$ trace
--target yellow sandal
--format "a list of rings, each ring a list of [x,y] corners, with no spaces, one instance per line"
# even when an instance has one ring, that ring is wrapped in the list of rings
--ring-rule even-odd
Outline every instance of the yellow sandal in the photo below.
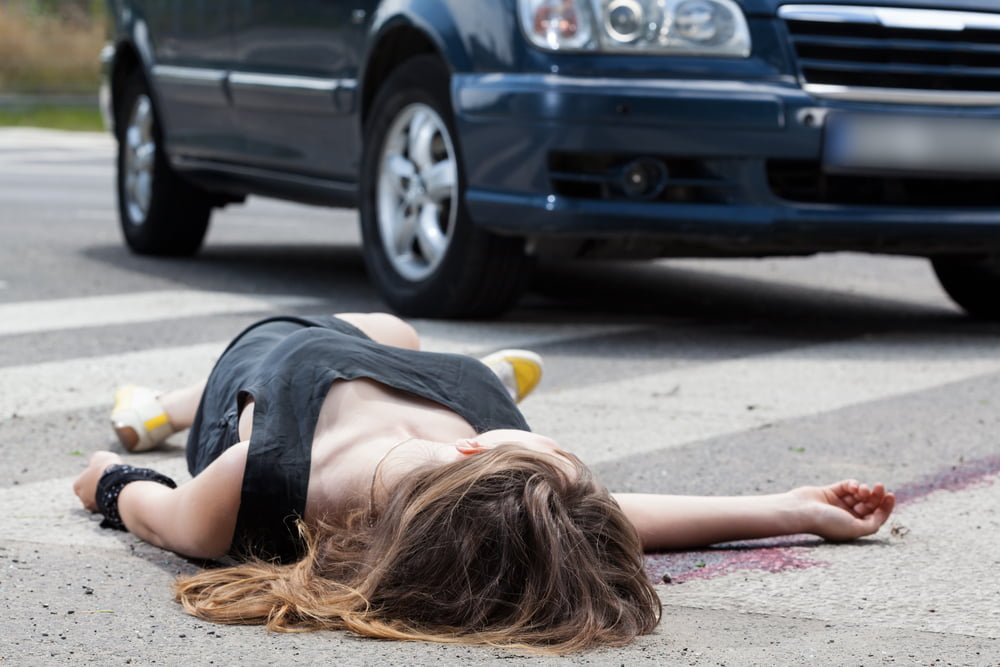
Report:
[[[111,415],[111,424],[122,446],[130,452],[141,452],[155,448],[176,431],[157,399],[159,392],[149,388],[132,385],[119,388],[115,394],[115,402]]]
[[[541,380],[543,369],[542,358],[537,354],[528,350],[510,349],[495,352],[481,359],[499,378],[507,389],[513,399],[518,403],[534,390]]]

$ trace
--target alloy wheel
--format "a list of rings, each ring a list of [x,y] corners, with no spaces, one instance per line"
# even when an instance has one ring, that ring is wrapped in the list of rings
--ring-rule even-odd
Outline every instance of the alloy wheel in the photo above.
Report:
[[[385,137],[380,158],[376,197],[378,223],[385,252],[396,272],[409,281],[421,281],[432,275],[443,260],[455,234],[459,192],[458,168],[454,146],[444,121],[436,111],[426,104],[416,103],[403,108],[390,127]]]
[[[157,148],[154,136],[154,115],[151,100],[147,95],[139,95],[136,100],[124,134],[124,193],[129,222],[135,225],[141,225],[146,221],[150,208],[153,191],[154,168]]]

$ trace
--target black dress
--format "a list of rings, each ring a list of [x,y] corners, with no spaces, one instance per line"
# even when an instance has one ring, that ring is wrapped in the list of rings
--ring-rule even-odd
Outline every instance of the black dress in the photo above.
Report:
[[[188,470],[194,477],[226,450],[238,442],[239,409],[251,397],[254,402],[253,426],[231,554],[291,561],[301,556],[302,546],[294,523],[304,515],[310,468],[312,442],[321,406],[334,381],[364,378],[437,402],[465,419],[478,433],[494,429],[528,429],[528,425],[496,375],[476,359],[467,356],[406,350],[376,343],[351,324],[331,316],[317,317],[282,317],[263,320],[243,331],[228,347],[212,370],[189,436],[187,448]]]

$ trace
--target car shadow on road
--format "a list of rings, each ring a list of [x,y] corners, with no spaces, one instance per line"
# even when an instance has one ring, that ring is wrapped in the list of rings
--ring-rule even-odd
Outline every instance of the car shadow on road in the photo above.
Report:
[[[709,267],[704,269],[647,262],[565,262],[539,266],[529,293],[513,316],[559,319],[579,313],[612,319],[638,317],[669,320],[681,319],[706,325],[738,325],[764,333],[819,330],[828,335],[874,332],[901,328],[910,331],[970,331],[1000,333],[1000,324],[978,321],[965,316],[958,309],[935,303],[924,304],[871,294],[797,284],[718,272]]]
[[[552,262],[539,265],[522,300],[499,319],[512,323],[677,323],[715,327],[731,325],[756,336],[846,336],[900,329],[925,332],[1000,333],[1000,324],[977,321],[964,316],[959,310],[936,303],[923,304],[875,295],[720,273],[709,268],[671,266],[661,262]],[[236,244],[209,244],[197,256],[181,258],[139,256],[117,245],[90,246],[82,251],[87,257],[122,269],[179,283],[195,290],[291,295],[330,302],[331,309],[387,309],[367,277],[360,248],[352,245]]]

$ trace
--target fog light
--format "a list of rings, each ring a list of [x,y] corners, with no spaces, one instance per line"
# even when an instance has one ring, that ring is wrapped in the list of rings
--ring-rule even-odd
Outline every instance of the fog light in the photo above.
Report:
[[[633,42],[643,36],[646,26],[646,17],[642,6],[635,0],[612,0],[607,7],[605,15],[605,29],[609,36],[617,42],[625,44]]]
[[[664,190],[669,175],[666,166],[662,161],[650,158],[640,158],[630,162],[623,167],[620,182],[620,186],[624,195],[631,199],[650,199],[658,197]]]

